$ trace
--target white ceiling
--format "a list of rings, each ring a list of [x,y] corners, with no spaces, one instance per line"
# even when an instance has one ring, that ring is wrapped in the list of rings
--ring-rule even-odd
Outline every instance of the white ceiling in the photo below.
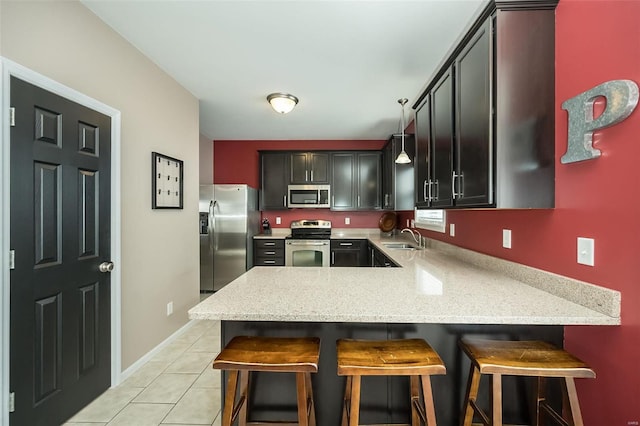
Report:
[[[196,1],[174,0],[82,0],[83,4],[198,98],[200,102],[200,129],[202,134],[214,140],[297,139],[384,139],[398,131],[401,110],[397,100],[407,96],[406,118],[410,118],[412,104],[435,69],[485,0],[352,0],[228,1],[206,0]],[[301,99],[294,112],[284,115],[276,114],[267,103],[266,96],[273,92],[288,92]]]

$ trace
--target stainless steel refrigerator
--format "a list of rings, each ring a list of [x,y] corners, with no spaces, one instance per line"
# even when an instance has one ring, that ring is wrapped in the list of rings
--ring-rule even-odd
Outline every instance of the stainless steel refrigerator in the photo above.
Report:
[[[260,214],[257,208],[257,190],[246,185],[201,185],[199,206],[200,214],[200,288],[203,292],[220,290],[224,286],[252,267],[253,261],[253,236],[259,231],[260,219]]]

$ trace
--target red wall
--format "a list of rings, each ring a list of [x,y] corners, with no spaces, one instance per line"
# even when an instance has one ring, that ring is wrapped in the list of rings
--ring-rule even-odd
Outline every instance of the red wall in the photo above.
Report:
[[[518,210],[448,211],[447,222],[455,224],[456,237],[430,232],[423,234],[460,246],[620,291],[622,295],[622,323],[621,327],[575,326],[565,328],[565,344],[568,349],[587,362],[596,370],[596,380],[579,380],[577,385],[585,424],[590,426],[637,425],[640,420],[640,255],[640,106],[625,121],[594,134],[594,146],[602,151],[602,157],[584,162],[562,165],[559,160],[567,148],[567,113],[561,109],[562,102],[608,80],[627,79],[640,83],[640,1],[603,1],[561,0],[556,10],[556,207],[552,210]],[[578,236],[595,238],[595,267],[576,264],[576,240]],[[502,248],[502,228],[512,229],[512,250]]]
[[[578,392],[586,426],[636,425],[640,418],[640,235],[640,106],[626,120],[594,134],[595,146],[603,151],[599,159],[564,165],[558,161],[567,148],[567,113],[560,108],[562,102],[607,80],[630,79],[640,83],[640,0],[604,1],[560,0],[556,14],[556,208],[552,210],[508,210],[448,211],[448,221],[456,225],[456,237],[429,232],[423,234],[464,247],[620,291],[622,295],[622,325],[618,327],[606,326],[572,326],[565,329],[565,347],[592,365],[598,378],[578,380]],[[224,142],[215,142],[215,181],[221,183],[247,183],[258,186],[257,149],[361,149],[355,142],[332,142],[330,147],[322,142]],[[576,240],[578,236],[595,238],[595,267],[576,264]],[[503,249],[501,244],[502,228],[512,229],[512,249]],[[380,213],[364,214],[362,227],[376,226]],[[380,148],[383,142],[371,141],[371,148]],[[229,161],[236,154],[241,154],[242,162]],[[413,215],[407,211],[401,215],[401,222]],[[298,218],[294,210],[290,217]]]
[[[223,141],[214,141],[214,183],[221,184],[235,184],[244,183],[259,189],[259,150],[378,150],[382,148],[386,141],[382,140],[334,140],[324,141],[320,140],[284,141]],[[327,209],[293,209],[280,211],[268,211],[262,213],[262,218],[268,218],[273,228],[289,227],[291,221],[299,219],[322,219],[331,220],[334,228],[350,227],[355,228],[376,228],[382,212],[333,212]],[[276,224],[275,217],[281,217],[282,221],[281,225]],[[348,216],[351,225],[345,225],[345,220]]]

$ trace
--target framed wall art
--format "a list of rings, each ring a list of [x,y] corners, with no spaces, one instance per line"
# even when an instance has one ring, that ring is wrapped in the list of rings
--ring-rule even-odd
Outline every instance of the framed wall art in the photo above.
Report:
[[[183,209],[183,161],[156,152],[152,152],[152,209]]]

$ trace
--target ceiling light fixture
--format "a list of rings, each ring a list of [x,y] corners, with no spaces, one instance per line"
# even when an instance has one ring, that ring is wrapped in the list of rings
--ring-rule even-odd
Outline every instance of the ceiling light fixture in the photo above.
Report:
[[[275,111],[279,113],[284,114],[289,113],[295,107],[298,102],[298,98],[290,94],[282,93],[272,93],[267,96],[267,100]]]
[[[401,145],[402,149],[401,152],[396,159],[394,163],[402,164],[406,164],[411,163],[411,160],[405,151],[404,145],[405,135],[404,111],[404,107],[408,100],[407,98],[402,98],[397,101],[401,106],[402,110],[401,121]]]

